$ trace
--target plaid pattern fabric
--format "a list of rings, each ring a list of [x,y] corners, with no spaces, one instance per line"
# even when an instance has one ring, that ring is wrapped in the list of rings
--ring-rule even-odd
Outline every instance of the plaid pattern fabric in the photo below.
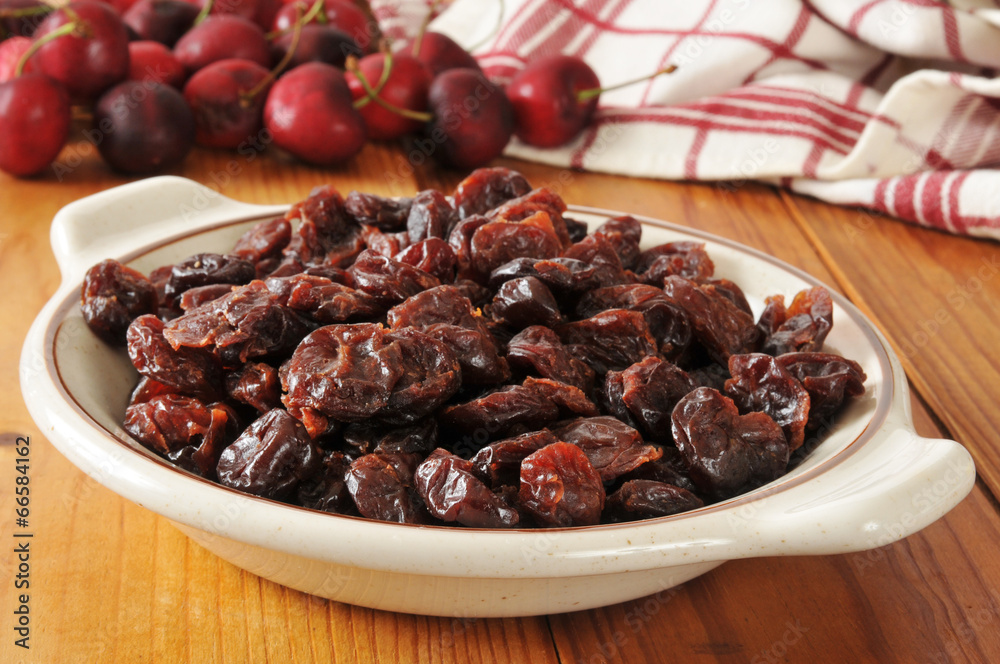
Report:
[[[1000,169],[1000,121],[1000,0],[692,0],[684,3],[653,0],[453,0],[430,25],[473,51],[489,77],[504,83],[534,58],[560,52],[584,58],[607,85],[676,63],[677,72],[604,94],[594,121],[574,143],[557,149],[536,149],[514,140],[506,154],[553,165],[636,176],[724,182],[731,187],[751,179],[773,183],[832,202],[863,207],[948,232],[1000,239]],[[417,29],[433,4],[425,0],[372,0],[373,10],[386,30],[396,38]]]

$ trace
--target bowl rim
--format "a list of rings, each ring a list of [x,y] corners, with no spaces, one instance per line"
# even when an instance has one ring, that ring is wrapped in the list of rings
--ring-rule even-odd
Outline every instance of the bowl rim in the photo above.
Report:
[[[677,514],[628,522],[556,528],[475,529],[445,524],[418,525],[378,521],[358,516],[334,514],[244,493],[186,471],[150,451],[137,449],[137,441],[129,442],[97,421],[76,399],[66,384],[59,369],[57,338],[60,329],[79,302],[80,281],[72,283],[47,320],[44,332],[45,368],[58,391],[65,401],[92,429],[139,459],[150,461],[186,482],[194,481],[230,496],[275,507],[313,518],[347,520],[376,527],[412,530],[428,530],[502,537],[537,537],[539,533],[607,532],[627,529],[648,528],[742,507],[749,503],[764,500],[804,484],[847,460],[872,440],[887,423],[894,404],[897,378],[891,349],[869,320],[847,298],[806,272],[762,251],[700,229],[691,228],[652,217],[594,207],[569,205],[566,212],[608,218],[627,214],[647,225],[717,244],[767,263],[811,285],[826,287],[838,308],[855,322],[875,354],[884,380],[872,412],[863,430],[837,452],[814,467],[790,477],[786,474],[766,485],[729,499]],[[116,257],[124,265],[168,245],[191,237],[228,227],[274,218],[273,208],[266,212],[245,214],[165,235]]]

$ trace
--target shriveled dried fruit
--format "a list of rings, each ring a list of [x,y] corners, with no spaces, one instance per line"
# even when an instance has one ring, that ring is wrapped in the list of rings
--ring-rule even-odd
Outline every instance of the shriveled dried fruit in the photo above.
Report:
[[[109,258],[90,268],[85,275],[81,295],[81,309],[84,319],[92,331],[110,343],[123,344],[129,326],[134,319],[142,315],[156,313],[158,302],[156,290],[152,282],[139,272]]]
[[[684,241],[666,243],[646,250],[641,253],[634,269],[644,283],[658,286],[663,284],[666,278],[675,275],[691,280],[703,280],[712,277],[714,273],[714,264],[706,252],[703,243]]]
[[[441,192],[432,189],[420,192],[413,198],[406,225],[410,243],[417,243],[430,238],[447,238],[452,228],[458,220],[457,213],[445,196]]]
[[[165,286],[165,295],[169,298],[174,298],[191,288],[213,284],[225,284],[240,285],[249,283],[256,275],[254,264],[249,261],[234,255],[223,255],[211,253],[202,253],[193,256],[173,266],[169,279]]]
[[[781,321],[776,330],[763,341],[762,352],[773,355],[779,355],[791,352],[814,352],[820,350],[833,324],[833,302],[829,293],[824,287],[814,287],[796,294],[791,304],[785,313],[785,320]]]
[[[558,441],[547,429],[523,434],[491,443],[483,447],[471,458],[472,470],[477,476],[494,488],[506,485],[515,486],[519,483],[521,463],[529,454]]]
[[[147,314],[134,320],[127,330],[127,347],[130,360],[140,374],[189,395],[212,395],[219,393],[221,373],[218,361],[203,348],[183,347],[173,348],[164,335],[165,324],[153,314]]]
[[[172,461],[182,468],[208,479],[216,479],[216,465],[223,450],[237,434],[240,426],[235,413],[229,406],[218,402],[207,405],[196,399],[176,394],[161,394],[143,402],[134,402],[126,410],[124,428],[145,446]]]
[[[266,259],[279,256],[284,248],[291,240],[291,224],[287,219],[280,217],[274,219],[260,222],[252,227],[238,239],[233,249],[233,254],[256,265]]]
[[[521,174],[506,168],[477,168],[457,186],[454,195],[454,205],[460,217],[464,219],[474,215],[483,214],[497,207],[506,201],[526,194],[531,190],[531,186]]]
[[[355,514],[356,509],[347,487],[346,477],[352,458],[339,451],[333,451],[323,457],[321,468],[316,474],[304,480],[299,486],[297,492],[297,502],[304,507],[339,514]]]
[[[310,327],[290,309],[280,304],[276,295],[269,290],[264,282],[257,280],[232,290],[229,294],[206,303],[171,321],[164,327],[164,336],[174,348],[205,348],[210,350],[225,367],[235,366],[253,358],[290,352]]]
[[[531,276],[509,280],[499,288],[492,302],[491,315],[499,322],[515,329],[521,329],[534,325],[550,327],[560,324],[563,320],[557,301],[548,288],[537,278]]]
[[[806,424],[807,430],[814,431],[829,427],[836,413],[842,406],[846,399],[863,395],[865,391],[864,385],[866,374],[858,363],[834,354],[814,352],[810,353],[787,353],[776,358],[777,363],[785,369],[800,382],[809,395],[810,401],[808,420]]]
[[[227,394],[234,400],[252,407],[261,413],[280,407],[281,387],[277,369],[265,363],[248,363],[237,369],[226,374],[224,381]]]
[[[458,388],[461,380],[457,360],[445,345],[414,329],[387,331],[381,325],[363,323],[350,325],[331,325],[316,330],[302,341],[281,371],[282,384],[285,394],[283,401],[293,415],[300,418],[331,418],[346,422],[360,421],[377,415],[401,423],[419,419],[448,399]]]
[[[414,474],[421,459],[421,455],[389,454],[368,454],[353,461],[346,475],[347,488],[359,512],[367,518],[388,522],[424,524],[431,522],[431,516],[417,492],[414,483]]]
[[[637,468],[647,462],[657,460],[662,454],[661,448],[645,443],[638,431],[612,417],[601,416],[578,418],[552,430],[553,435],[559,440],[573,444],[581,448],[597,471],[604,482],[611,482],[620,476]]]
[[[293,495],[303,481],[320,471],[321,456],[301,423],[282,409],[274,409],[263,415],[251,424],[241,436],[223,451],[217,467],[219,482],[225,486],[258,496],[279,500],[283,500]]]
[[[725,366],[730,355],[750,352],[756,345],[758,333],[753,317],[745,312],[723,293],[711,285],[702,286],[680,276],[668,276],[664,281],[664,291],[669,299],[685,310],[694,327],[694,336],[699,340],[713,360]]]
[[[378,255],[366,250],[359,255],[350,270],[358,289],[373,296],[380,302],[388,306],[402,301],[420,292],[440,285],[440,281],[437,277],[412,266],[387,257]]]
[[[550,329],[542,326],[531,326],[521,331],[508,342],[508,362],[521,371],[535,373],[540,376],[575,386],[586,392],[592,389],[595,378],[594,370],[584,362],[572,356],[564,347],[557,334]]]
[[[398,231],[404,229],[408,218],[413,199],[409,198],[388,198],[369,193],[351,191],[345,199],[344,204],[345,211],[356,223],[373,226],[383,231]]]
[[[415,483],[417,490],[432,515],[446,522],[456,522],[472,528],[501,528],[517,526],[519,519],[518,512],[495,494],[472,473],[473,463],[440,448],[432,452],[418,467],[415,474]]]
[[[791,452],[801,446],[804,440],[804,433],[810,409],[810,397],[799,381],[788,372],[772,356],[757,353],[744,355],[732,355],[729,360],[729,367],[732,378],[725,382],[725,392],[743,412],[761,411],[770,416],[783,429]]]
[[[746,490],[768,483],[785,472],[789,456],[788,443],[779,425],[769,416],[761,411],[740,415],[733,401],[712,388],[697,388],[682,399],[672,413],[673,434],[677,446],[689,465],[691,478],[700,489],[713,497],[724,499]]]
[[[588,458],[579,447],[565,442],[556,442],[530,454],[521,462],[519,499],[521,507],[543,527],[564,527],[594,525],[599,523],[605,500],[605,491],[600,477]]]
[[[639,479],[626,482],[607,498],[605,511],[610,520],[623,521],[660,517],[696,509],[704,505],[702,500],[686,489],[661,482]]]
[[[658,347],[642,314],[624,309],[605,310],[585,320],[560,325],[555,330],[562,341],[576,357],[588,363],[599,375],[611,370],[621,370],[648,356],[657,355]]]
[[[622,402],[645,435],[651,440],[670,441],[670,416],[677,402],[696,387],[689,375],[674,364],[656,357],[648,357],[621,371],[621,396]],[[617,379],[610,372],[606,380],[613,381]]]

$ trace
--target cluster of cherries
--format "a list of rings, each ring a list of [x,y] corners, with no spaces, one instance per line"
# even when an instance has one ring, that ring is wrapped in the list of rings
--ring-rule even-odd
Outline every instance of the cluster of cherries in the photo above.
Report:
[[[489,82],[470,53],[443,34],[424,30],[415,39],[376,51],[376,31],[367,14],[348,0],[76,0],[57,9],[39,0],[0,0],[0,169],[17,176],[33,176],[50,168],[69,138],[74,106],[92,109],[92,128],[84,133],[113,168],[126,173],[149,174],[182,161],[194,144],[243,151],[271,143],[311,165],[332,166],[352,158],[368,140],[391,140],[422,133],[440,163],[464,169],[478,167],[499,156],[513,134],[533,146],[554,147],[572,140],[589,122],[602,90],[595,72],[578,57],[556,56],[534,61],[503,89]]]

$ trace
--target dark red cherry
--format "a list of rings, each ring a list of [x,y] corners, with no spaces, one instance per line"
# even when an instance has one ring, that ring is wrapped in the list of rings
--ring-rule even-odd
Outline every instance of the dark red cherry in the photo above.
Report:
[[[387,79],[379,91],[378,98],[397,108],[410,112],[426,113],[428,106],[428,93],[432,78],[424,65],[410,55],[396,54],[391,57],[391,66]],[[407,117],[399,112],[385,107],[372,99],[358,109],[365,123],[369,137],[376,140],[390,140],[419,130],[427,121]],[[382,79],[386,62],[386,55],[379,53],[366,56],[358,62],[357,71],[346,73],[347,80],[356,101],[369,95],[358,77],[363,75],[370,88],[376,89]]]
[[[365,13],[352,3],[341,0],[324,0],[322,14],[313,18],[310,22],[332,26],[346,34],[365,51],[369,50],[375,40],[377,30]],[[304,16],[310,9],[313,3],[307,0],[291,0],[278,11],[274,18],[272,29],[277,32],[288,30],[293,26],[299,15]]]
[[[428,128],[427,137],[435,146],[435,153],[444,163],[463,169],[475,168],[484,165],[500,155],[513,134],[513,115],[510,103],[503,90],[489,82],[481,71],[469,69],[451,69],[434,78],[429,91],[429,107],[435,118]]]
[[[218,15],[209,17],[194,27],[180,38],[174,48],[174,53],[190,74],[215,61],[232,58],[249,60],[265,67],[271,66],[271,52],[263,30],[249,19],[234,15]]]
[[[444,34],[426,30],[420,38],[416,53],[414,50],[415,39],[405,40],[399,47],[394,48],[394,52],[412,55],[420,61],[430,70],[432,77],[436,77],[441,73],[448,70],[465,68],[477,70],[482,70],[474,57],[453,40]]]
[[[197,6],[183,0],[139,0],[123,14],[123,21],[142,39],[159,42],[172,48],[179,38],[191,28],[200,11]]]
[[[171,86],[149,82],[126,81],[110,89],[99,98],[94,109],[94,134],[97,138],[97,147],[104,160],[115,169],[123,172],[142,174],[156,172],[181,161],[191,149],[194,141],[194,122],[191,111],[180,92]]]
[[[54,161],[65,144],[69,133],[71,118],[69,97],[61,85],[43,75],[34,73],[22,75],[0,84],[0,169],[15,176],[29,176],[41,173]]]
[[[344,32],[329,25],[311,23],[302,26],[296,47],[288,66],[293,67],[309,62],[323,62],[342,69],[348,56],[358,57],[363,53],[358,45]],[[295,39],[294,32],[288,32],[275,39],[273,44],[279,58],[284,56]]]
[[[264,122],[276,145],[302,160],[321,166],[335,165],[348,159],[362,149],[365,139],[364,122],[353,105],[353,99],[343,73],[334,66],[323,63],[313,62],[298,66],[279,78],[268,95],[264,109]]]
[[[130,68],[128,80],[160,82],[179,89],[183,86],[187,76],[186,70],[177,59],[171,50],[161,43],[154,41],[142,40],[129,42]]]
[[[565,55],[554,55],[533,61],[513,78],[507,86],[506,91],[514,110],[516,136],[529,145],[540,147],[553,147],[565,144],[577,136],[590,121],[598,102],[597,93],[581,102],[580,92],[600,89],[600,82],[592,68],[579,58]]]
[[[35,68],[63,85],[73,98],[92,99],[109,87],[125,78],[129,72],[128,33],[120,17],[110,5],[92,0],[79,0],[49,14],[35,33],[35,39],[40,40],[50,33],[72,30],[48,41],[31,57]]]
[[[184,97],[192,109],[195,121],[197,143],[211,147],[236,148],[261,132],[263,124],[263,108],[270,86],[270,72],[258,64],[244,60],[228,59],[212,63],[195,73],[184,87]]]

